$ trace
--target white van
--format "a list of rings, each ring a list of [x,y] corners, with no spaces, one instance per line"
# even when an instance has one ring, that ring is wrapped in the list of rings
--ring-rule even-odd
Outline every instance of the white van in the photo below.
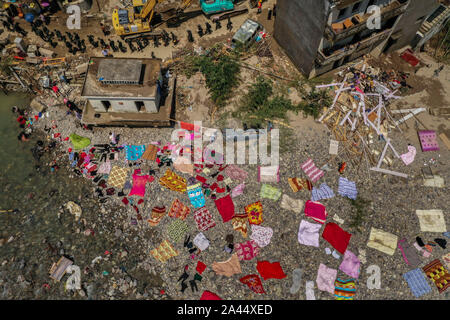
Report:
[[[242,45],[246,48],[250,46],[257,36],[259,32],[263,30],[263,26],[259,23],[253,20],[249,19],[247,19],[235,34],[232,39],[232,47],[234,48],[239,45]]]

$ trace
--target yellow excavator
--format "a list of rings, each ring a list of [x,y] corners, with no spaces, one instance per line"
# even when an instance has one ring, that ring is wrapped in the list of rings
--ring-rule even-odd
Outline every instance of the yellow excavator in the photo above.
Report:
[[[184,21],[202,14],[201,10],[184,13],[184,10],[190,6],[193,0],[184,0],[180,6],[161,12],[162,18],[158,22],[153,21],[155,16],[155,6],[159,3],[166,1],[164,0],[133,0],[133,6],[127,9],[114,9],[112,15],[113,26],[117,35],[121,36],[123,39],[137,35],[160,35],[161,32],[152,33],[152,30],[157,26],[165,22],[166,22],[169,27],[176,27]]]

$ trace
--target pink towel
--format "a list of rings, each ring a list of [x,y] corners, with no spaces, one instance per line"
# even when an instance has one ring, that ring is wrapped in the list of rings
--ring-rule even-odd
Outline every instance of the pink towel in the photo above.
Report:
[[[232,198],[234,198],[242,194],[243,194],[245,186],[246,185],[242,183],[242,184],[237,185],[236,187],[232,189],[232,193],[231,194]]]
[[[301,165],[302,170],[304,171],[306,175],[310,178],[310,180],[314,183],[321,178],[324,174],[324,172],[316,167],[312,160],[313,159],[308,159],[305,163]]]
[[[322,224],[324,224],[326,220],[327,216],[327,212],[325,206],[318,202],[315,202],[308,200],[305,205],[304,211],[305,215]]]
[[[334,283],[337,276],[337,270],[335,269],[329,268],[325,265],[321,263],[319,267],[316,282],[319,290],[326,291],[332,294],[334,293],[335,288]]]
[[[417,152],[415,147],[413,146],[408,146],[408,148],[409,152],[401,155],[401,158],[405,164],[406,165],[407,165],[411,164],[414,160]]]
[[[359,277],[360,269],[360,261],[356,255],[350,251],[346,249],[343,260],[340,266],[339,265],[339,270],[343,271],[343,272],[351,277],[356,279]]]

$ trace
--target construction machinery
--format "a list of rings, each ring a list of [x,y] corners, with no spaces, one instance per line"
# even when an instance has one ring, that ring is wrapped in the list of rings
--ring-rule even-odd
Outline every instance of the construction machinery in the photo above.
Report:
[[[155,8],[158,3],[166,2],[163,0],[133,0],[132,7],[124,9],[114,9],[112,15],[113,26],[117,35],[121,36],[123,39],[135,38],[143,36],[149,36],[158,37],[162,36],[162,31],[153,32],[154,28],[164,23],[170,28],[177,27],[182,23],[203,14],[209,17],[214,14],[219,14],[211,18],[214,20],[222,20],[230,17],[248,12],[247,8],[238,10],[234,8],[234,3],[240,1],[226,0],[199,0],[201,9],[199,10],[184,12],[192,4],[193,0],[185,0],[177,7],[156,13]]]
[[[127,9],[114,9],[112,14],[112,18],[113,26],[117,35],[121,36],[123,38],[133,35],[145,33],[149,33],[152,31],[152,27],[151,23],[155,13],[154,8],[158,2],[158,0],[133,0],[133,6]]]
[[[209,16],[213,14],[219,13],[227,11],[230,11],[234,9],[234,1],[230,0],[200,0],[200,2],[202,10],[205,14],[205,15]]]

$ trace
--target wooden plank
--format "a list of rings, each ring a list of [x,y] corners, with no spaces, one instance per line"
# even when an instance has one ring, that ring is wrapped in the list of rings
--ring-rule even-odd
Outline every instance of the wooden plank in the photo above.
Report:
[[[371,168],[372,171],[376,171],[382,173],[389,174],[405,178],[409,177],[408,176],[408,175],[401,173],[389,170],[379,168],[375,167]]]
[[[448,149],[450,149],[450,141],[446,135],[445,133],[441,133],[439,136],[442,141],[443,141],[447,148]]]

